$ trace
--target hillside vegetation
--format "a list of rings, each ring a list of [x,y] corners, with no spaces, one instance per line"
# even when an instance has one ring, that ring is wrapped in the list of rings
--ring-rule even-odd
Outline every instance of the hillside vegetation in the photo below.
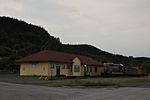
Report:
[[[13,71],[19,71],[19,67],[18,66],[15,62],[15,60],[27,55],[29,55],[36,52],[47,49],[48,50],[53,50],[71,53],[88,56],[96,59],[101,61],[118,63],[122,63],[128,66],[138,65],[143,67],[144,68],[149,72],[150,72],[150,66],[149,68],[150,63],[150,59],[149,58],[139,57],[141,58],[127,57],[122,55],[118,55],[103,51],[91,45],[84,44],[78,45],[62,44],[59,39],[55,37],[50,35],[45,29],[39,26],[32,25],[20,20],[8,17],[0,17],[0,70]]]

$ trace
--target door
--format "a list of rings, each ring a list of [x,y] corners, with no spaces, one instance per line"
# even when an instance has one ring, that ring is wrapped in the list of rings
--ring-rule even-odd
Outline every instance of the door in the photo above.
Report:
[[[60,66],[56,66],[56,76],[60,76]]]
[[[86,76],[87,68],[87,66],[84,66],[84,76]]]

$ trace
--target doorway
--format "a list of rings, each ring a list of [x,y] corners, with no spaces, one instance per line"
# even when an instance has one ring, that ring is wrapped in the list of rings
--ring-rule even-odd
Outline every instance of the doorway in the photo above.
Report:
[[[56,76],[60,76],[60,66],[56,66]]]

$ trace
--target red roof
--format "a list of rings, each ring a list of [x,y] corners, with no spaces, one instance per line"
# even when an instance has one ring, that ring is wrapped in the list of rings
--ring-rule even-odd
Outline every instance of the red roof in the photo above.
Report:
[[[20,63],[31,62],[49,62],[47,61],[54,62],[59,62],[57,63],[61,62],[68,63],[72,63],[74,58],[78,57],[80,60],[82,64],[93,65],[102,65],[102,63],[89,57],[77,55],[66,53],[54,51],[43,50],[45,51],[41,51],[33,54],[29,56],[24,57],[16,61],[16,62]]]

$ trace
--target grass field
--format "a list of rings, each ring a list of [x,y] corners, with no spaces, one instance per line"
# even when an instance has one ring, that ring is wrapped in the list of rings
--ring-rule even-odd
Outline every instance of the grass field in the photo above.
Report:
[[[121,87],[132,86],[140,83],[144,84],[142,83],[150,82],[150,78],[149,76],[141,77],[125,77],[109,78],[101,78],[103,77],[97,78],[82,78],[66,79],[62,79],[58,78],[54,80],[39,80],[39,77],[22,77],[18,75],[20,74],[0,74],[0,81],[2,82],[6,82],[20,84],[24,84],[39,85],[53,87],[106,87],[110,86],[117,87]]]

